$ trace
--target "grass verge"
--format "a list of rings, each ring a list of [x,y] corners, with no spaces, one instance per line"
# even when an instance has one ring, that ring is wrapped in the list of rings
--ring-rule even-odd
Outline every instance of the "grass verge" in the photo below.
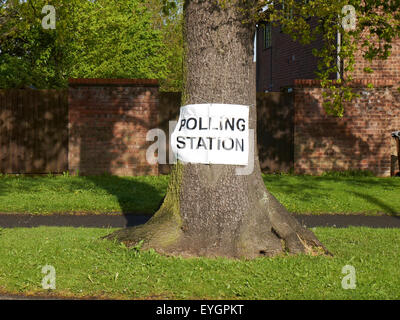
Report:
[[[156,211],[165,194],[169,180],[169,176],[118,177],[114,176],[97,176],[93,177],[63,176],[26,177],[22,176],[0,176],[0,212],[9,213],[32,213],[37,214],[87,212],[95,213],[112,212],[151,214]],[[395,215],[400,214],[400,199],[398,195],[400,188],[400,179],[394,178],[380,178],[365,176],[322,176],[264,175],[264,181],[267,187],[290,212],[314,214],[327,213],[361,213],[373,215],[380,213]]]
[[[127,249],[123,245],[98,238],[112,231],[105,229],[85,229],[40,227],[32,229],[2,229],[0,235],[0,291],[12,294],[49,294],[49,291],[42,289],[41,282],[44,276],[41,272],[43,265],[53,265],[56,271],[56,289],[50,294],[71,297],[84,297],[93,296],[107,298],[134,299],[400,299],[400,247],[392,244],[400,243],[400,229],[386,229],[350,228],[344,229],[318,228],[314,231],[318,237],[334,255],[334,257],[314,257],[306,255],[263,258],[250,261],[200,258],[184,259],[161,256],[152,251],[142,252],[132,249]],[[356,289],[344,290],[341,285],[344,275],[341,269],[346,265],[353,265],[356,271]]]
[[[323,213],[360,213],[374,215],[381,213],[392,215],[400,215],[400,197],[398,196],[400,189],[400,179],[396,178],[387,178],[355,176],[354,177],[338,176],[309,176],[279,175],[263,175],[264,181],[267,187],[281,203],[283,203],[290,212],[318,214]]]
[[[91,213],[116,212],[150,214],[154,213],[165,195],[169,180],[169,176],[141,176],[137,177],[95,176],[82,177],[78,176],[54,176],[50,175],[41,177],[11,176],[0,176],[0,212],[9,213],[13,212],[37,214],[91,212]]]

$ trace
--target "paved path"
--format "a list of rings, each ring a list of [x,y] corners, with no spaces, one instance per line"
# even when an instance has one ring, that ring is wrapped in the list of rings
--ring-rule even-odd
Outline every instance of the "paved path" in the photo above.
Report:
[[[313,227],[335,227],[342,228],[350,226],[362,226],[374,228],[400,228],[400,217],[392,216],[376,216],[354,215],[295,215],[296,218],[304,225],[310,228]]]
[[[105,228],[109,227],[116,228],[121,228],[139,225],[145,223],[151,217],[143,215],[124,214],[74,215],[62,214],[43,216],[45,215],[13,214],[0,214],[0,227],[5,228],[25,227],[25,228],[43,226],[89,227],[96,228]],[[339,228],[351,226],[362,226],[376,228],[400,228],[400,217],[390,216],[374,216],[352,215],[294,215],[303,225],[311,228],[320,226],[329,227],[337,227]]]
[[[101,214],[97,215],[93,214],[83,215],[59,214],[51,215],[41,215],[19,214],[0,214],[0,227],[9,228],[21,227],[26,228],[42,226],[55,226],[78,227],[103,228],[111,227],[116,228],[120,228],[134,226],[142,224],[149,220],[150,216],[129,214],[125,215],[121,214]]]

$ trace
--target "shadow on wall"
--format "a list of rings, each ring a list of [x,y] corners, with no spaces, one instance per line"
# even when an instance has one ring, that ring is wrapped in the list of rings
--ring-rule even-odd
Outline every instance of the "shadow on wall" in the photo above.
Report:
[[[389,175],[391,167],[392,139],[390,134],[400,123],[394,115],[397,110],[394,103],[395,97],[389,95],[383,90],[377,90],[370,92],[363,89],[358,89],[361,97],[345,106],[345,115],[341,118],[327,115],[322,106],[321,89],[310,88],[296,90],[295,105],[295,173],[318,174],[331,170],[340,171],[352,169],[361,170],[369,170],[378,175]]]
[[[68,121],[67,90],[42,90],[20,89],[6,89],[0,91],[0,173],[17,174],[36,174],[61,173],[67,170],[68,164],[67,152],[68,146],[68,134],[67,125]]]
[[[270,92],[268,93],[257,93],[257,141],[261,170],[266,173],[289,172],[293,170],[294,164],[294,124],[293,93],[277,92]]]
[[[122,176],[158,174],[158,166],[149,164],[146,159],[146,152],[151,143],[146,141],[146,136],[149,130],[157,126],[157,88],[135,87],[119,87],[111,86],[79,86],[70,88],[69,99],[70,138],[69,145],[69,168],[72,173],[78,170],[80,174],[87,175],[109,174]]]
[[[168,151],[169,145],[169,135],[173,133],[169,129],[169,121],[178,121],[180,111],[181,103],[181,96],[182,96],[180,92],[160,92],[159,94],[158,123],[158,127],[164,131],[166,135],[166,149],[167,153],[166,156],[167,164],[159,164],[159,174],[169,174],[171,170],[171,166],[169,163],[169,155]]]
[[[158,166],[148,164],[146,160],[146,151],[153,142],[146,142],[147,131],[157,127],[157,86],[148,87],[133,85],[122,86],[114,85],[72,85],[69,90],[69,128],[70,132],[69,151],[69,170],[73,173],[79,173],[118,199],[122,213],[128,215],[133,213],[150,214],[156,210],[162,198],[159,192],[149,184],[138,180],[123,178],[127,176],[158,175]],[[154,197],[154,207],[149,208],[144,205],[149,200],[143,201],[144,197]],[[132,208],[137,208],[136,212],[132,212]]]

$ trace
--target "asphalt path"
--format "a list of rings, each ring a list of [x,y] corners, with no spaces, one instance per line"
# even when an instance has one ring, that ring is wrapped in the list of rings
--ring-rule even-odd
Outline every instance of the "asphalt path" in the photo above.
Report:
[[[21,214],[0,214],[0,228],[29,228],[42,226],[65,227],[107,228],[122,228],[135,226],[143,224],[149,220],[150,216],[134,214],[91,214],[79,215],[63,214],[43,215]],[[301,224],[309,228],[316,227],[332,227],[343,228],[351,226],[361,226],[375,228],[400,228],[400,216],[391,216],[387,215],[377,216],[367,216],[359,214],[350,215],[340,214],[304,215],[295,215],[294,215]]]

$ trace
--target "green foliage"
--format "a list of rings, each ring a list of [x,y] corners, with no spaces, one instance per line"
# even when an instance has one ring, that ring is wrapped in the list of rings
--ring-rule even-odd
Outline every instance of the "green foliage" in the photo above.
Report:
[[[56,10],[57,21],[55,30],[42,28],[42,20],[45,15],[41,13],[43,6],[48,2],[44,0],[29,1],[25,2],[7,1],[0,4],[0,87],[20,87],[32,85],[38,88],[57,88],[66,86],[69,77],[96,78],[153,78],[162,79],[167,76],[167,60],[164,53],[163,35],[152,24],[152,14],[143,0],[53,0],[52,4]]]
[[[160,91],[181,92],[183,87],[182,83],[183,75],[183,0],[178,0],[170,2],[166,0],[147,0],[146,5],[152,13],[152,23],[155,29],[160,31],[164,45],[162,53],[167,62],[166,75],[160,82]]]
[[[41,9],[44,5],[46,1],[37,1],[35,6],[31,0],[27,2],[13,1],[4,1],[0,5],[0,87],[21,87],[30,85],[34,85],[38,87],[43,87],[50,83],[49,87],[57,87],[62,85],[63,81],[61,76],[62,72],[60,66],[61,60],[61,47],[56,44],[57,32],[54,30],[44,30],[41,25],[41,18],[45,16],[41,14]]]
[[[73,35],[76,40],[71,39],[70,58],[70,76],[74,78],[85,76],[91,78],[165,78],[166,61],[162,54],[163,46],[160,32],[151,27],[151,14],[141,2],[136,0],[98,0],[87,4],[88,8],[82,13],[74,17],[69,35]]]
[[[102,77],[157,78],[161,80],[161,91],[182,91],[182,68],[183,46],[182,34],[183,0],[109,0],[53,0],[57,15],[57,26],[55,30],[44,30],[41,25],[43,15],[40,10],[47,2],[43,0],[13,1],[13,0],[0,1],[0,87],[20,87],[32,85],[38,88],[56,88],[65,86],[69,77]],[[299,42],[307,44],[322,38],[325,44],[322,48],[313,50],[313,54],[319,58],[318,76],[324,89],[324,107],[329,114],[343,116],[344,103],[357,97],[351,86],[356,54],[361,51],[366,60],[386,59],[391,55],[392,42],[400,33],[399,0],[382,1],[378,0],[361,1],[355,0],[258,0],[238,0],[240,10],[247,10],[246,16],[253,22],[262,19],[281,25],[283,31]],[[341,9],[348,4],[355,6],[357,17],[356,30],[345,31],[341,22],[345,15]],[[345,61],[343,71],[344,77],[339,81],[334,80],[339,70],[335,55],[337,48],[337,33],[341,34],[340,60]],[[218,2],[222,9],[228,5],[228,0]],[[315,27],[309,26],[312,19],[317,22]],[[367,67],[364,72],[373,73],[372,68]],[[260,9],[266,6],[268,10],[262,13]]]

